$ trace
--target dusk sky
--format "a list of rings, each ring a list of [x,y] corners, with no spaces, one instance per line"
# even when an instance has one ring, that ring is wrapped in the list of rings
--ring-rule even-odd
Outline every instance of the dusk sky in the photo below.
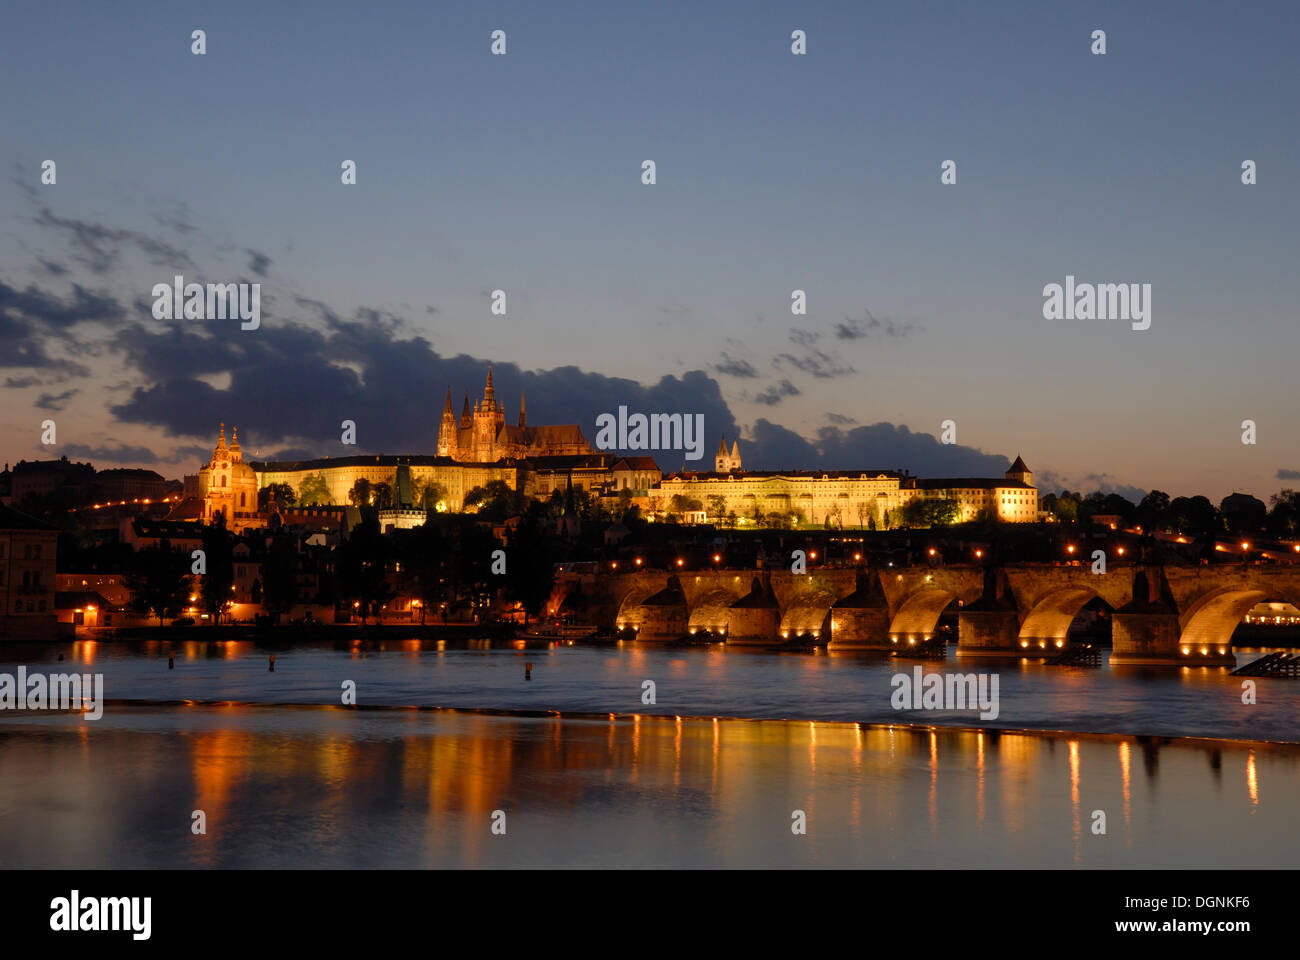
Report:
[[[1296,416],[1300,140],[1296,120],[1296,4],[422,3],[268,4],[9,2],[0,44],[0,460],[69,458],[156,469],[169,478],[197,472],[222,422],[238,427],[247,455],[336,456],[357,452],[432,454],[445,393],[478,395],[489,360],[511,423],[525,388],[530,423],[579,422],[592,441],[598,413],[630,409],[705,413],[708,467],[720,434],[738,435],[747,467],[905,468],[924,475],[996,475],[1019,452],[1044,487],[1266,496],[1300,479],[1300,420]],[[237,321],[154,320],[150,289],[180,273],[190,283],[261,282],[262,328],[242,332]],[[1151,329],[1135,332],[1127,320],[1044,320],[1043,288],[1070,275],[1082,282],[1152,284]],[[959,448],[937,444],[942,420],[955,420]],[[358,448],[340,446],[339,422],[356,420]],[[791,290],[807,290],[808,316],[791,315]],[[507,316],[489,314],[490,290],[508,294]],[[490,55],[492,30],[507,31],[507,55]],[[790,54],[793,29],[807,31],[807,55]],[[39,443],[44,419],[57,421],[58,444]],[[1107,55],[1089,53],[1094,29],[1106,30]],[[340,184],[342,161],[357,162],[357,185]],[[957,184],[940,184],[942,161],[957,162]],[[192,30],[206,30],[207,54],[191,54]],[[1241,184],[1242,161],[1257,163],[1258,184]],[[57,184],[41,184],[42,161],[57,162]],[[1257,422],[1258,444],[1241,443],[1244,419]],[[642,161],[657,163],[657,184],[641,184]]]

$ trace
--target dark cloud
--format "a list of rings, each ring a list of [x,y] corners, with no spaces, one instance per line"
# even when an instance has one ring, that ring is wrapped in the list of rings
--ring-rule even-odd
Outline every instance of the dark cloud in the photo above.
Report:
[[[754,378],[758,377],[758,372],[749,362],[734,358],[724,351],[719,362],[713,365],[713,369],[720,374],[741,378]]]
[[[259,331],[178,323],[128,328],[113,344],[148,382],[109,410],[123,422],[151,425],[173,436],[213,437],[219,422],[238,426],[246,448],[272,449],[286,443],[318,456],[357,453],[429,452],[434,446],[447,386],[452,388],[456,413],[466,390],[476,399],[482,393],[488,362],[468,356],[443,357],[421,336],[400,340],[392,326],[395,318],[381,311],[362,310],[346,321],[321,302],[303,300],[302,305],[325,320],[324,329],[293,321],[264,322]],[[578,423],[590,442],[595,440],[595,416],[627,406],[631,412],[703,413],[710,438],[740,432],[715,380],[700,370],[663,378],[652,386],[571,367],[525,372],[513,363],[494,366],[494,385],[511,423],[516,419],[520,389],[527,392],[529,423]],[[357,448],[342,448],[340,422],[346,418],[357,422]],[[230,374],[230,385],[221,391],[196,377],[221,372]]]
[[[805,349],[813,349],[821,337],[821,333],[799,328],[791,328],[789,335],[789,340],[794,344]]]
[[[196,233],[198,228],[194,225],[188,205],[180,203],[175,206],[171,212],[155,215],[154,219],[161,225],[178,233],[185,235]]]
[[[754,397],[755,402],[769,406],[779,405],[785,398],[800,395],[800,390],[787,380],[783,379],[777,384],[771,385],[765,390]]]
[[[251,249],[246,249],[249,259],[248,269],[257,276],[263,278],[267,276],[268,269],[272,261],[267,255],[258,251]]]
[[[64,276],[69,272],[67,267],[54,261],[38,256],[37,259],[41,269],[46,273],[53,276]]]
[[[32,376],[27,376],[23,377],[7,377],[4,384],[5,388],[14,389],[23,389],[38,385],[43,382],[40,377]]]
[[[903,339],[916,330],[918,326],[911,321],[900,323],[888,318],[882,320],[875,317],[869,311],[865,311],[866,319],[846,318],[844,322],[836,324],[836,338],[842,340],[854,340],[863,339],[874,334],[881,334],[892,339]]]
[[[843,426],[849,425],[857,423],[856,419],[848,416],[837,413],[826,413],[826,419],[833,424]]]
[[[0,281],[0,316],[31,321],[51,327],[64,328],[85,321],[119,321],[127,315],[121,304],[111,296],[90,291],[78,284],[73,284],[71,298],[61,298],[30,285],[21,291]]]
[[[1285,468],[1277,470],[1276,479],[1283,480],[1300,480],[1300,471]]]
[[[34,221],[37,225],[60,231],[67,239],[74,258],[93,273],[102,275],[110,271],[119,262],[124,248],[133,247],[144,253],[152,264],[173,269],[195,266],[188,254],[166,242],[137,231],[109,227],[102,224],[57,216],[47,207],[41,207]]]
[[[158,458],[151,449],[141,446],[123,445],[94,447],[89,445],[73,443],[61,445],[61,452],[72,460],[82,458],[92,461],[105,461],[113,463],[132,464],[157,462]]]
[[[911,432],[907,427],[881,423],[846,430],[831,426],[821,428],[812,441],[784,427],[759,419],[754,426],[745,456],[746,466],[755,469],[905,469],[916,475],[933,477],[966,476],[1001,477],[1010,466],[1010,458],[954,444],[943,444],[932,435]]]
[[[76,387],[58,394],[42,393],[34,404],[37,408],[53,412],[59,412],[64,408],[68,400],[80,392]]]
[[[857,371],[850,365],[843,364],[821,351],[814,351],[803,356],[797,356],[787,353],[780,354],[773,362],[778,369],[783,363],[788,364],[798,370],[819,379],[829,379],[853,374]]]

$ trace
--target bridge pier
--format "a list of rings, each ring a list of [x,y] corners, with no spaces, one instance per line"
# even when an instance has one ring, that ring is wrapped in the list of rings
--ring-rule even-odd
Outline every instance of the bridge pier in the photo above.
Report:
[[[1033,656],[1039,650],[1036,646],[1031,650],[1022,645],[1019,636],[1020,624],[1018,614],[1013,610],[961,610],[958,616],[958,656]]]
[[[1134,576],[1132,601],[1116,610],[1112,617],[1112,643],[1111,664],[1167,664],[1209,666],[1235,666],[1236,660],[1229,644],[1198,644],[1194,646],[1181,643],[1181,626],[1177,609],[1162,571],[1154,569],[1149,573],[1139,569]]]
[[[882,588],[878,572],[858,570],[855,591],[834,603],[830,611],[831,625],[828,650],[887,650],[892,648],[890,633],[891,618],[886,597]]]
[[[1035,656],[1039,649],[1030,650],[1019,637],[1021,623],[1014,598],[1010,591],[1004,574],[997,567],[989,566],[984,569],[984,587],[980,598],[958,610],[958,656]]]
[[[728,645],[772,645],[780,642],[781,609],[769,582],[765,583],[757,577],[752,579],[751,592],[728,608],[726,641]]]

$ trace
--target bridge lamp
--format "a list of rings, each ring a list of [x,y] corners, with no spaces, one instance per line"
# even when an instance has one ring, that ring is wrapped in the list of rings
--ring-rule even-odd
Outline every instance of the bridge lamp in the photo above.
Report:
[[[618,562],[612,562],[611,565],[611,569],[617,569],[618,564],[616,563]]]
[[[976,549],[975,554],[976,558],[982,558],[983,554],[982,549]]]
[[[1040,640],[1039,643],[1040,648],[1044,648],[1046,647],[1046,643],[1044,640]]]
[[[817,557],[817,552],[813,551],[809,553],[809,558],[815,560]]]
[[[1181,653],[1185,656],[1190,654],[1190,649],[1187,647],[1181,647]]]
[[[1069,554],[1073,554],[1076,548],[1073,544],[1067,545],[1067,551]]]
[[[1250,543],[1245,541],[1241,542],[1241,550],[1246,551],[1250,549]]]
[[[684,560],[680,558],[678,558],[676,562],[676,566],[680,567],[684,566]]]
[[[1300,553],[1300,544],[1294,544],[1293,548],[1295,552]]]
[[[635,565],[639,566],[642,565],[642,559],[638,557],[638,558],[635,559]]]
[[[1029,642],[1026,640],[1022,640],[1021,643],[1022,648],[1026,648],[1029,646]]]
[[[933,547],[929,548],[928,553],[930,556],[934,556],[936,554],[936,550]]]
[[[1117,553],[1122,556],[1125,552],[1125,548],[1121,546],[1117,548]]]
[[[855,553],[853,557],[855,561],[861,561],[861,553]],[[1300,545],[1297,545],[1296,548],[1297,552],[1300,552]]]
[[[1064,641],[1060,639],[1055,640],[1055,646],[1060,649],[1063,645]]]
[[[713,557],[713,562],[717,563],[721,561],[721,559],[720,555],[716,554]]]

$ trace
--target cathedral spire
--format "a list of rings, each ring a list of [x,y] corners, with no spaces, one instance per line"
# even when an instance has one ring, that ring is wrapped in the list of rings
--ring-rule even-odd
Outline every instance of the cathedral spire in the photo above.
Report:
[[[484,397],[484,406],[490,410],[495,402],[495,393],[493,384],[492,365],[489,361]]]
[[[454,417],[451,390],[448,386],[443,414],[445,417],[450,415]]]

